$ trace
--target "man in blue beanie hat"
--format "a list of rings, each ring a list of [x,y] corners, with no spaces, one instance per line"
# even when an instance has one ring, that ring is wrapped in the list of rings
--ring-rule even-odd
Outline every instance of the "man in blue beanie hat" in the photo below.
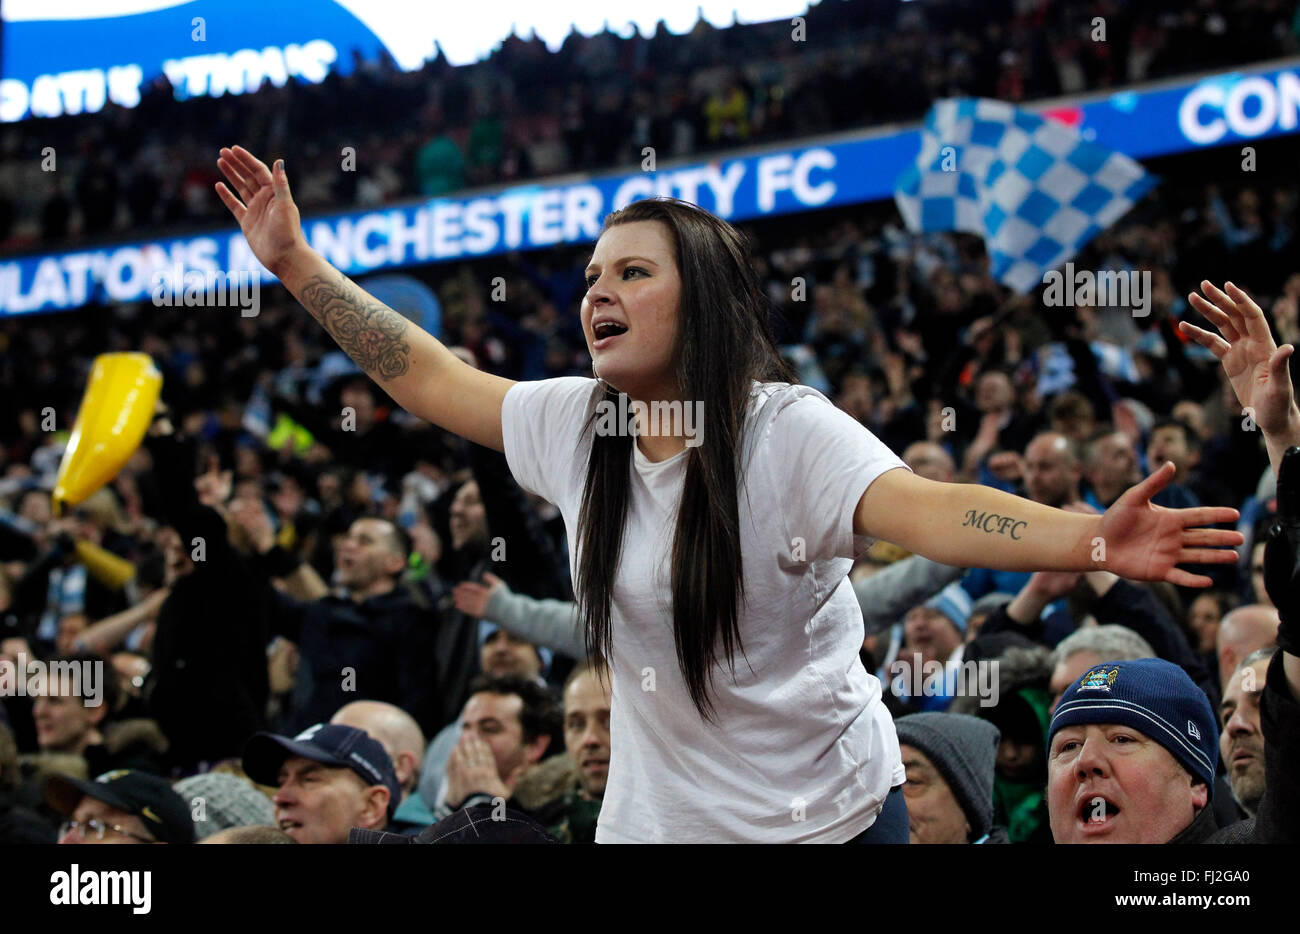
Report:
[[[1209,801],[1218,758],[1217,731],[1214,713],[1204,692],[1176,665],[1162,659],[1150,658],[1104,664],[1089,669],[1065,691],[1050,724],[1048,760],[1048,802],[1051,828],[1055,842],[1165,843],[1190,826]]]
[[[1206,695],[1178,666],[1158,658],[1108,662],[1090,668],[1064,692],[1049,727],[1048,802],[1054,842],[1173,843],[1300,843],[1300,633],[1300,445],[1285,451],[1279,474],[1279,518],[1271,532],[1266,551],[1265,583],[1281,617],[1277,651],[1267,667],[1260,703],[1262,732],[1265,740],[1265,791],[1254,817],[1219,829],[1209,804],[1218,757],[1216,727]]]

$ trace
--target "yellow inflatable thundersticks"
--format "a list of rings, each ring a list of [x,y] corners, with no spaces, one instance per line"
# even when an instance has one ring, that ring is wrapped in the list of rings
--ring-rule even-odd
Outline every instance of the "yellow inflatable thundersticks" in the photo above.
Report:
[[[141,353],[108,353],[95,358],[86,390],[58,471],[53,497],[55,511],[59,513],[64,505],[75,506],[115,478],[140,444],[152,420],[162,384],[162,376],[148,355]]]

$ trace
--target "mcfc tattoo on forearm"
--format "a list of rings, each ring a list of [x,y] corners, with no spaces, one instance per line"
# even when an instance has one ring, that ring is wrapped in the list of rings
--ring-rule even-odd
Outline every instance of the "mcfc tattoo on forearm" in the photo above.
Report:
[[[409,368],[410,344],[403,338],[410,324],[405,317],[370,298],[345,278],[315,276],[303,288],[302,303],[354,362],[374,378],[389,380],[405,375]]]
[[[1018,520],[1013,517],[973,510],[968,510],[961,526],[977,528],[987,533],[994,534],[1006,535],[1015,540],[1021,540],[1020,532],[1028,525],[1026,520]]]

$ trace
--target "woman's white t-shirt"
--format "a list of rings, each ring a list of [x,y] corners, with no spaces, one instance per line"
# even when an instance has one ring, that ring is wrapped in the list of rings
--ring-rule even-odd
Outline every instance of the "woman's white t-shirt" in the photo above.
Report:
[[[810,387],[756,382],[751,395],[742,460],[739,513],[746,594],[739,621],[744,654],[735,655],[734,678],[723,658],[714,667],[715,724],[704,722],[691,700],[676,659],[671,608],[671,548],[687,453],[654,464],[634,446],[629,504],[612,604],[611,760],[596,842],[844,842],[872,824],[890,788],[905,780],[896,735],[877,680],[859,662],[865,624],[848,576],[853,556],[871,540],[854,535],[853,516],[860,497],[879,474],[905,464],[869,431]],[[505,455],[519,485],[556,504],[563,516],[570,543],[575,543],[592,434],[583,430],[596,404],[595,380],[571,377],[515,384],[505,395],[502,416]]]

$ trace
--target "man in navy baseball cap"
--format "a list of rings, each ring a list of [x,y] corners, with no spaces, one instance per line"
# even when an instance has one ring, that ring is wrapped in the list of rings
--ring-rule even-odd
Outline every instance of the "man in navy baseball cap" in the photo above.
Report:
[[[1052,833],[1056,843],[1169,843],[1189,828],[1208,805],[1218,761],[1218,738],[1215,717],[1207,696],[1179,666],[1160,658],[1110,662],[1091,667],[1063,693],[1049,727],[1048,772],[1048,804]]]
[[[337,724],[316,724],[292,738],[268,733],[255,734],[246,744],[243,756],[243,771],[256,782],[278,788],[273,800],[276,825],[300,843],[346,844],[351,827],[381,830],[388,824],[401,798],[401,789],[392,761],[382,745],[361,729]]]

